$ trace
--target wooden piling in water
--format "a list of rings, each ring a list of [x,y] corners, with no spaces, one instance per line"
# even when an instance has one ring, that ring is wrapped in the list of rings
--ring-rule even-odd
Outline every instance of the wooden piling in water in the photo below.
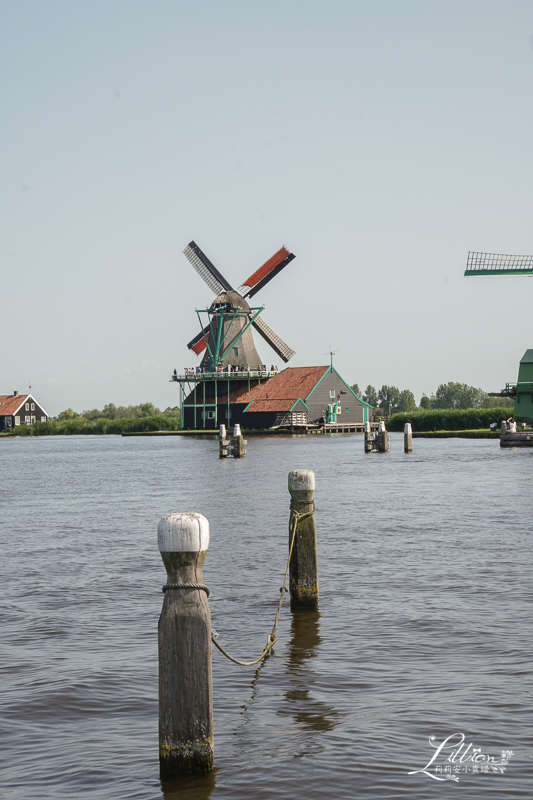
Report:
[[[241,430],[240,425],[236,424],[234,427],[233,436],[231,441],[231,445],[233,453],[234,458],[241,458],[247,454],[247,450],[243,447],[248,443],[244,439]]]
[[[380,421],[378,428],[377,437],[377,450],[380,452],[387,452],[390,448],[390,435],[387,433],[384,422]]]
[[[288,478],[288,486],[291,499],[291,514],[289,528],[289,548],[294,534],[294,540],[289,569],[289,583],[291,610],[299,608],[318,609],[318,603],[317,527],[316,529],[314,496],[315,486],[315,475],[313,471],[306,469],[290,471]]]
[[[371,427],[370,422],[364,422],[364,453],[370,453],[374,447],[375,435],[371,431]]]
[[[404,428],[404,453],[412,453],[412,428],[411,423],[405,423]]]
[[[161,778],[166,779],[189,773],[205,772],[211,770],[214,764],[211,647],[211,619],[208,601],[208,591],[203,582],[203,566],[209,544],[209,524],[206,518],[196,513],[168,514],[158,524],[158,541],[160,553],[167,572],[167,583],[163,588],[165,593],[158,629],[159,671],[159,753]]]
[[[219,430],[219,458],[227,458],[229,455],[229,442],[226,437],[226,428],[224,424],[221,424]]]

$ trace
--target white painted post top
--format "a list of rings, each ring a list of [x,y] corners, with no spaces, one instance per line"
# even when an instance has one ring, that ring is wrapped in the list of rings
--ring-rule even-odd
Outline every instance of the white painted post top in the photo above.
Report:
[[[225,439],[226,437],[226,429],[224,424],[221,424],[219,430],[219,435],[220,439]]]
[[[371,428],[370,423],[371,422],[368,421],[364,422],[364,432],[366,433],[370,433]]]
[[[293,490],[314,491],[316,483],[315,474],[312,470],[306,469],[299,469],[289,472],[288,479],[288,485],[289,491]]]
[[[235,424],[234,427],[234,431],[233,433],[234,437],[241,436],[241,433],[240,424]]]
[[[384,421],[380,421],[379,424],[378,428],[378,432],[383,432],[386,430]]]
[[[505,433],[507,428],[506,423],[507,422],[503,421],[501,423],[501,433]]]
[[[404,434],[411,435],[412,433],[412,428],[411,423],[405,423],[404,428]]]
[[[174,552],[203,552],[208,550],[210,537],[209,528],[209,520],[199,513],[173,513],[165,516],[158,524],[158,545],[161,553]]]

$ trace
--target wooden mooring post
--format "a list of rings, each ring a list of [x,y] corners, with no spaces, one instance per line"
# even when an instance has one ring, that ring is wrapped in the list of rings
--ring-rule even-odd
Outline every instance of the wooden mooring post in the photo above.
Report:
[[[302,608],[313,609],[318,609],[317,530],[316,526],[314,497],[315,485],[315,475],[313,471],[306,469],[298,469],[290,472],[288,476],[288,486],[291,499],[290,507],[291,511],[289,527],[289,549],[294,536],[289,568],[289,585],[291,610]]]
[[[378,428],[377,437],[377,450],[380,452],[387,452],[390,448],[390,436],[387,432],[383,421],[380,421]]]
[[[219,458],[227,458],[229,455],[229,442],[226,437],[226,428],[224,424],[221,424],[219,430]]]
[[[231,446],[234,458],[241,458],[247,454],[247,450],[243,447],[248,443],[243,437],[240,426],[239,424],[235,424],[233,434],[231,441]]]
[[[370,422],[364,422],[364,453],[371,453],[375,446],[375,442],[376,434],[371,432],[371,427]]]
[[[412,428],[411,423],[405,423],[404,428],[404,453],[412,453]]]
[[[213,738],[213,700],[211,654],[211,619],[208,601],[208,590],[203,581],[203,567],[209,544],[209,521],[199,513],[168,514],[158,524],[158,545],[167,573],[167,584],[163,587],[164,597],[158,629],[159,671],[159,754],[161,779],[167,779],[189,773],[207,772],[213,768],[214,759]]]

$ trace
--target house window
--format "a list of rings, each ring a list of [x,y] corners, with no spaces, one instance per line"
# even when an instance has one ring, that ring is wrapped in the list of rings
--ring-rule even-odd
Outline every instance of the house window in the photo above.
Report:
[[[345,408],[345,413],[349,413],[349,408]]]
[[[336,392],[335,394],[335,390],[331,389],[333,390],[330,390],[330,398],[335,398]]]
[[[207,415],[208,419],[214,419],[215,415],[215,412],[210,410],[210,411],[207,412]]]
[[[46,418],[47,420],[46,416],[41,416],[41,422],[46,422]]]
[[[233,347],[233,352],[235,356],[238,356],[238,347]]]
[[[30,424],[30,416],[25,416],[25,424]]]
[[[21,425],[20,424],[20,416],[15,416],[15,426]]]
[[[33,402],[31,405],[31,410],[34,411],[35,409],[35,405]]]
[[[25,410],[27,411],[31,410],[30,409],[29,403],[26,403],[25,406]]]
[[[31,417],[31,424],[34,424],[36,420],[36,418],[33,414]]]

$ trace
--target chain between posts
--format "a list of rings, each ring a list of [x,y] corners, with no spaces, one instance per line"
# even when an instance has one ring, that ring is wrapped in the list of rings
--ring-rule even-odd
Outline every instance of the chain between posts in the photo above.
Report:
[[[283,585],[280,590],[281,594],[272,630],[267,639],[267,644],[262,653],[256,660],[248,662],[240,661],[229,654],[217,641],[218,634],[216,630],[212,629],[211,635],[213,643],[228,659],[237,664],[243,666],[253,666],[260,662],[269,652],[276,642],[276,630],[280,615],[284,597],[286,591],[286,585],[294,543],[296,536],[296,531],[298,522],[315,513],[315,509],[305,513],[301,513],[295,510],[291,505],[291,511],[290,524],[291,538],[288,558]]]

